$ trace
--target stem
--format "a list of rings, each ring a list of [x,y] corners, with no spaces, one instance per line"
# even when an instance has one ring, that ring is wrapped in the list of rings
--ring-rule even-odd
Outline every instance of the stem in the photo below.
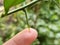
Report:
[[[30,6],[31,6],[36,3],[40,1],[41,0],[35,0],[31,2],[24,6],[18,8],[11,11],[9,11],[7,15],[3,14],[2,15],[1,17],[4,17],[16,12],[24,9]]]
[[[28,15],[26,9],[22,10],[25,12],[26,20],[28,28],[30,28],[30,26],[28,20]]]

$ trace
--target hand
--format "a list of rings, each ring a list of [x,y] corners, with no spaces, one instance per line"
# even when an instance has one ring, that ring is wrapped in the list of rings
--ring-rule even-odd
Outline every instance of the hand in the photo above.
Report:
[[[36,30],[31,28],[27,28],[25,29],[16,35],[5,43],[2,45],[31,45],[31,43],[37,38],[37,34],[38,35]]]

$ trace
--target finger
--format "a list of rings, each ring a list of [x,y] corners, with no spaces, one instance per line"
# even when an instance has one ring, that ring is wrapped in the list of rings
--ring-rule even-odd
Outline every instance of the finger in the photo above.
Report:
[[[19,33],[11,39],[2,45],[30,45],[37,37],[37,31],[36,30],[31,28],[30,29],[26,28],[28,29],[25,29]]]

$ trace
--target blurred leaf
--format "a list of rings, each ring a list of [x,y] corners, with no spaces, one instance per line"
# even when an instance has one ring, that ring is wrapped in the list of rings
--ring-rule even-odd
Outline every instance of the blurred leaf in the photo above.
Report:
[[[51,31],[47,34],[49,38],[54,38],[55,36],[53,32]]]
[[[0,45],[2,45],[3,44],[2,39],[0,36]]]
[[[52,15],[51,20],[58,20],[59,19],[57,15]]]
[[[49,26],[48,26],[53,32],[57,32],[59,29],[57,25],[53,24],[49,24]]]

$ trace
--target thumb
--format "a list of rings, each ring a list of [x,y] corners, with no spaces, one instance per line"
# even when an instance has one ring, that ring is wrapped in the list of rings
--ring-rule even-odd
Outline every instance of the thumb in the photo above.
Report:
[[[30,45],[37,37],[37,31],[35,29],[29,28],[27,28],[25,29],[12,38],[2,45]]]

